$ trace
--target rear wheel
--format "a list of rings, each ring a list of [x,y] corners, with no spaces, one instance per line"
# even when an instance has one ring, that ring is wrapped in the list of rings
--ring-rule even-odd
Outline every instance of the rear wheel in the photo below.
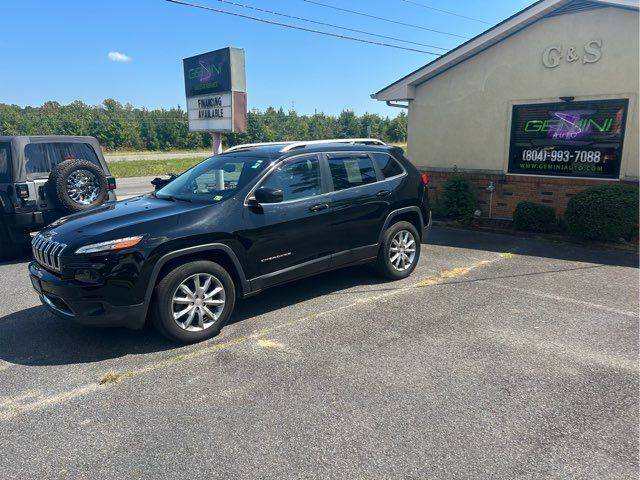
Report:
[[[232,278],[224,268],[214,262],[206,261],[195,261],[177,267],[167,274],[157,285],[154,297],[154,325],[171,340],[183,343],[193,343],[205,340],[217,335],[232,313],[235,303],[235,288]]]
[[[394,280],[402,279],[408,277],[413,271],[417,265],[420,254],[420,237],[414,225],[408,222],[402,221],[391,225],[386,231],[383,237],[383,242],[379,251],[376,267],[379,273],[387,278]]]

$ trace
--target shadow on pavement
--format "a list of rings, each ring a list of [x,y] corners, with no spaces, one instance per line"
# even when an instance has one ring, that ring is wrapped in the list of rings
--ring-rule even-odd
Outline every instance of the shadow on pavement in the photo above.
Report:
[[[0,359],[10,363],[34,366],[59,365],[96,362],[120,357],[130,354],[141,354],[173,349],[180,346],[171,343],[151,328],[140,331],[135,331],[119,328],[95,328],[82,326],[55,316],[39,305],[0,318]]]
[[[0,318],[0,359],[10,363],[32,366],[44,366],[89,363],[122,357],[131,354],[143,354],[174,349],[183,347],[164,338],[151,326],[139,332],[120,328],[105,328],[87,327],[56,317],[41,306],[36,306]],[[384,285],[380,290],[394,289],[393,283],[388,283],[377,277],[366,267],[352,267],[270,289],[264,293],[238,302],[229,325],[324,295],[348,293],[341,291],[357,285]]]
[[[636,253],[623,251],[599,249],[592,247],[545,239],[527,238],[509,235],[438,226],[433,228],[428,241],[430,245],[467,249],[490,251],[500,253],[509,252],[520,255],[557,259],[567,261],[639,268],[639,258]]]
[[[236,312],[231,319],[229,324],[235,323],[313,299],[317,297],[336,295],[358,295],[348,289],[357,286],[365,287],[358,290],[358,293],[371,292],[380,292],[397,289],[398,285],[380,277],[370,268],[366,266],[356,266],[337,270],[272,288],[255,296],[242,300],[236,304]],[[311,310],[309,314],[315,313]]]
[[[0,318],[0,359],[10,363],[39,366],[97,362],[132,354],[142,354],[175,349],[181,346],[165,339],[151,327],[141,331],[85,327],[53,316],[43,307],[39,306],[23,310]],[[586,263],[591,265],[577,266],[573,269],[595,268],[599,265],[612,265],[638,268],[638,256],[632,253],[590,249],[582,246],[550,241],[443,227],[435,227],[428,243],[434,246],[497,252],[511,252],[516,254]],[[365,267],[350,267],[273,288],[256,296],[238,302],[230,323],[236,323],[322,296],[341,295],[356,295],[360,293],[390,291],[399,287],[393,282],[388,282],[374,275],[370,269]],[[359,285],[358,293],[348,289]]]

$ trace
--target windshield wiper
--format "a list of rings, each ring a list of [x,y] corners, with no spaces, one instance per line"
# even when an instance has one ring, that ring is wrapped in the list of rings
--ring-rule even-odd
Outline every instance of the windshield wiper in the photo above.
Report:
[[[169,195],[165,194],[161,196],[158,196],[158,195],[154,193],[153,195],[157,198],[172,201],[172,202],[181,201],[190,203],[194,202],[190,199],[178,196]]]

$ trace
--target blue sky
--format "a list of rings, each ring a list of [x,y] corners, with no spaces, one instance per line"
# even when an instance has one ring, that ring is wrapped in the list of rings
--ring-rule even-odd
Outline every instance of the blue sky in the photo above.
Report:
[[[324,112],[334,114],[346,108],[357,111],[395,115],[397,111],[369,98],[370,94],[435,58],[430,55],[356,43],[282,28],[167,3],[163,0],[3,0],[3,24],[0,28],[0,102],[22,105],[39,105],[48,100],[67,103],[77,99],[96,105],[107,97],[138,106],[157,107],[185,106],[181,58],[230,45],[246,49],[249,108],[292,107],[302,113]],[[326,3],[443,31],[471,37],[527,6],[531,2],[520,0],[413,0],[419,3],[456,12],[490,22],[485,24],[427,9],[405,0],[317,0]],[[234,0],[237,2],[445,48],[452,48],[465,40],[460,38],[402,26],[328,9],[299,0]],[[212,0],[190,0],[195,3],[327,31],[331,29],[251,11]],[[332,30],[347,35],[358,34]]]

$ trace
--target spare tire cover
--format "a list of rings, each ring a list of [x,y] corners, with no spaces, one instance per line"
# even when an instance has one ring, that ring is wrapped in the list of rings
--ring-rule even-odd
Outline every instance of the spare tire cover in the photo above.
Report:
[[[66,211],[75,212],[85,210],[102,204],[108,199],[108,188],[106,176],[101,168],[90,161],[79,159],[70,159],[62,162],[53,169],[49,178],[49,183],[53,196]]]

